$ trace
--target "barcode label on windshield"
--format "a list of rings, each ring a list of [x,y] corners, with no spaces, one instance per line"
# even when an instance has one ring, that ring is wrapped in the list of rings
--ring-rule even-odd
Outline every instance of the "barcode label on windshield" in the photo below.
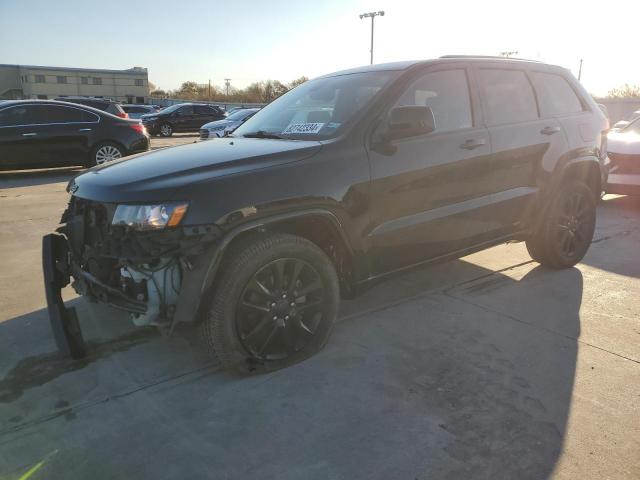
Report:
[[[325,123],[294,123],[296,124],[291,124],[281,133],[286,134],[316,134],[321,130]]]

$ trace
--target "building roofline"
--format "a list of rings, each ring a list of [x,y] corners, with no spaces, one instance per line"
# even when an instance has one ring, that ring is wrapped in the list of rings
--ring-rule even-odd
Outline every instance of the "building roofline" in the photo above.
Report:
[[[121,70],[111,69],[95,69],[87,68],[44,66],[32,65],[10,64],[0,64],[0,67],[4,67],[23,68],[37,70],[62,70],[80,72],[108,73],[129,74],[134,75],[143,74],[148,74],[148,69],[140,67],[135,67],[128,69]]]

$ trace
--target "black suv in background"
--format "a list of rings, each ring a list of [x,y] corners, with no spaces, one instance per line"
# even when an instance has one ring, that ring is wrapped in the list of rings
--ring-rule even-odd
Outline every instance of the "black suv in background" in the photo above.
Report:
[[[214,105],[187,103],[173,105],[163,109],[159,112],[142,116],[141,120],[149,133],[153,135],[159,134],[164,137],[169,137],[175,132],[198,132],[201,126],[212,121],[223,119],[225,115],[224,111],[219,107]]]
[[[21,100],[0,102],[0,169],[52,167],[75,165],[92,166],[149,149],[149,138],[141,124],[136,121],[118,118],[96,109],[66,102],[37,100]]]
[[[53,100],[68,102],[87,106],[101,110],[121,118],[128,118],[128,114],[124,110],[120,104],[112,100],[108,99],[93,97],[84,97],[80,96],[76,97],[70,96],[65,97],[58,97]]]
[[[584,258],[594,233],[597,200],[602,189],[603,138],[609,124],[600,109],[572,75],[563,68],[522,60],[457,56],[425,61],[373,65],[320,77],[300,85],[262,109],[227,138],[161,150],[138,156],[134,161],[107,165],[76,177],[70,184],[71,200],[58,232],[44,237],[44,267],[49,313],[58,345],[64,352],[82,356],[83,344],[77,316],[63,305],[59,292],[73,277],[75,290],[91,299],[129,311],[135,325],[154,325],[170,333],[177,322],[202,321],[206,341],[224,367],[238,371],[270,371],[304,359],[323,347],[332,331],[340,297],[351,297],[378,280],[408,268],[462,256],[509,240],[524,241],[533,259],[552,268],[569,268]]]

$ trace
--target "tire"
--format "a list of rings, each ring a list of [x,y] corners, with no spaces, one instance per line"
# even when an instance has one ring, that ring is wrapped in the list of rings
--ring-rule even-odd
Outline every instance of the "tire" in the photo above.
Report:
[[[573,180],[562,185],[543,218],[538,231],[533,233],[526,241],[526,247],[532,258],[544,266],[557,269],[570,268],[582,260],[590,245],[594,234],[596,217],[596,196],[585,183]]]
[[[109,141],[102,142],[93,147],[91,151],[87,166],[90,167],[103,164],[124,157],[126,154],[125,149],[117,143]]]
[[[218,360],[223,368],[240,374],[261,373],[276,370],[300,362],[321,350],[330,337],[337,314],[339,295],[338,279],[331,261],[323,251],[310,241],[293,235],[277,233],[256,235],[241,243],[227,255],[203,328],[204,338],[210,351]]]
[[[173,129],[172,125],[168,123],[165,123],[159,126],[159,135],[162,137],[171,137],[173,133]]]

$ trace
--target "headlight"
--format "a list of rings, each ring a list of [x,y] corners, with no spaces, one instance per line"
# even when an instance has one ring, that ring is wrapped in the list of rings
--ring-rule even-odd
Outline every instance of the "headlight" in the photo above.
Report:
[[[182,202],[174,202],[170,203],[149,205],[118,205],[112,221],[112,225],[123,226],[127,226],[137,230],[154,230],[178,226],[186,212],[188,207],[188,203]]]

